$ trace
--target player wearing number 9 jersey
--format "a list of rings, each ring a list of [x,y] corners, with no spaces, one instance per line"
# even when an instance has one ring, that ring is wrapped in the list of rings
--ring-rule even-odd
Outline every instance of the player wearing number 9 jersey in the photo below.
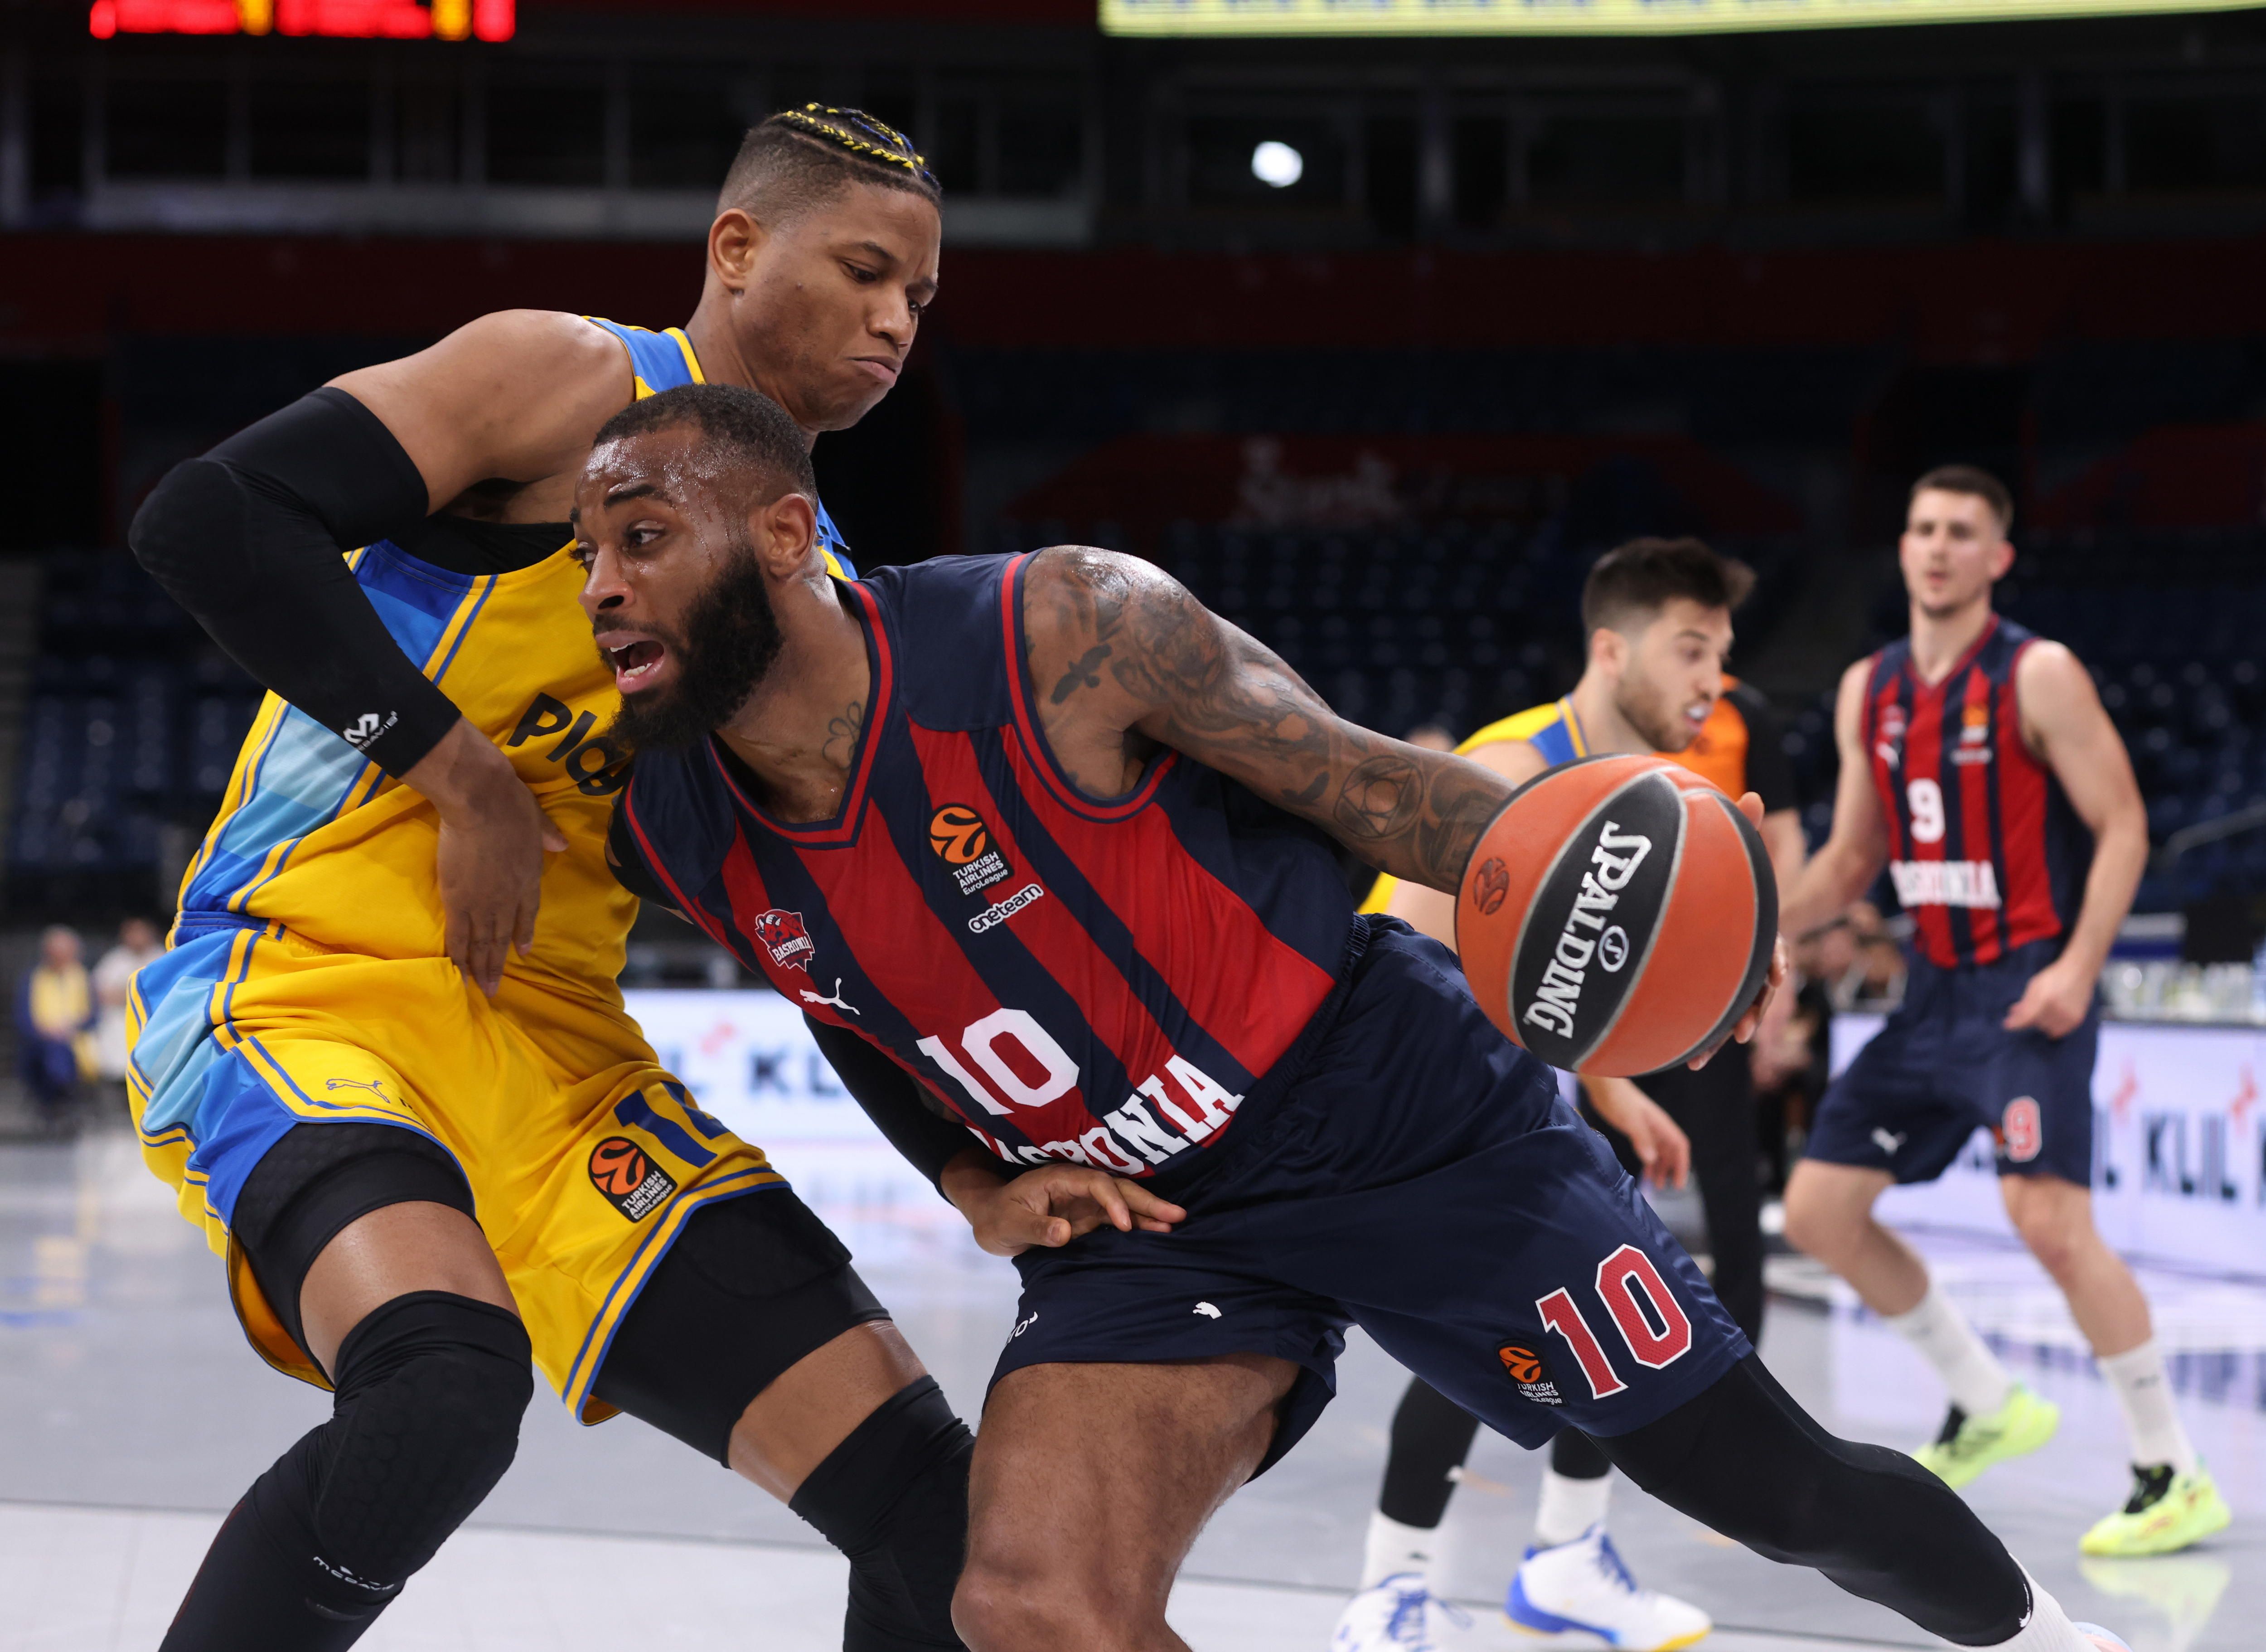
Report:
[[[1022,1277],[1023,1296],[987,1402],[970,1477],[969,1545],[954,1621],[976,1648],[1175,1645],[1162,1612],[1181,1556],[1217,1503],[1293,1444],[1325,1403],[1349,1323],[1504,1434],[1536,1445],[1571,1422],[1663,1501],[1780,1560],[1804,1562],[1963,1645],[2074,1652],[2088,1645],[1951,1492],[1897,1453],[1831,1440],[1783,1393],[1598,1137],[1559,1099],[1551,1072],[1486,1021],[1447,949],[1389,917],[1358,915],[1333,872],[1331,837],[1394,875],[1451,889],[1513,786],[1480,764],[1385,739],[1341,720],[1279,661],[1138,559],[1070,546],[1017,558],[946,558],[841,585],[815,574],[808,457],[781,411],[744,391],[694,385],[638,404],[602,429],[575,500],[596,642],[626,668],[625,723],[642,730],[611,844],[627,881],[679,910],[874,1057],[851,1087]],[[682,616],[720,608],[737,634],[706,647]]]
[[[1832,1267],[1938,1368],[1951,1397],[1944,1429],[1919,1457],[1955,1487],[2050,1437],[2058,1412],[2010,1375],[1931,1282],[1920,1258],[1872,1216],[1873,1202],[1891,1183],[1933,1181],[1981,1127],[1994,1132],[2001,1190],[2014,1226],[2062,1288],[2127,1414],[2136,1480],[2130,1501],[2085,1534],[2087,1553],[2131,1555],[2175,1550],[2227,1524],[2227,1513],[2181,1425],[2140,1288],[2093,1224],[2091,1200],[2097,976],[2129,905],[2147,852],[2145,815],[2125,751],[2081,663],[1992,611],[1992,587],[2012,566],[2010,496],[1987,472],[1955,465],[1930,472],[1914,486],[1899,552],[1911,603],[1911,632],[1846,673],[1836,714],[1841,766],[1831,835],[1781,909],[1786,931],[1799,935],[1831,919],[1886,869],[1915,929],[1906,998],[1823,1099],[1786,1199],[1788,1238]]]

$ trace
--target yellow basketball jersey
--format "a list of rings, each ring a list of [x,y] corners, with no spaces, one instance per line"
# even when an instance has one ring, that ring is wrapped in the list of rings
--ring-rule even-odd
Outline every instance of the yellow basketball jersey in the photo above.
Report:
[[[539,564],[480,576],[442,569],[382,540],[348,556],[355,578],[401,648],[509,760],[570,845],[547,860],[533,951],[507,969],[535,984],[619,1002],[616,983],[636,902],[615,881],[604,859],[604,837],[626,755],[603,740],[619,698],[577,600],[584,578],[566,542]],[[215,927],[273,923],[317,947],[384,959],[432,957],[442,951],[444,919],[435,869],[438,818],[430,803],[365,760],[345,739],[269,694],[242,749],[219,812],[184,881],[176,936],[184,939]],[[691,341],[676,328],[658,334],[593,318],[629,351],[639,398],[701,379]],[[854,578],[822,508],[820,536],[832,572]]]
[[[554,988],[611,996],[636,903],[613,879],[603,858],[603,837],[625,757],[599,736],[619,701],[576,600],[583,575],[566,545],[539,563],[512,572],[481,576],[445,571],[380,541],[350,557],[355,577],[397,640],[479,730],[501,748],[570,846],[546,861],[534,950],[508,968]],[[435,866],[438,815],[427,800],[377,769],[340,737],[271,693],[242,749],[219,813],[184,881],[177,936],[219,924],[272,923],[322,948],[386,959],[431,957],[442,950],[443,918]]]

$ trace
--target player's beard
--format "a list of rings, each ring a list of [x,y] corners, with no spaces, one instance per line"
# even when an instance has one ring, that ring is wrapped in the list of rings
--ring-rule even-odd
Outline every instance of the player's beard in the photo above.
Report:
[[[1671,694],[1626,677],[1618,686],[1614,705],[1621,716],[1656,751],[1682,751],[1696,738],[1681,713],[1683,704]]]
[[[751,544],[742,534],[717,578],[692,601],[678,632],[653,632],[676,663],[674,680],[627,696],[606,732],[608,739],[632,750],[691,746],[732,720],[771,670],[783,647],[783,638]]]

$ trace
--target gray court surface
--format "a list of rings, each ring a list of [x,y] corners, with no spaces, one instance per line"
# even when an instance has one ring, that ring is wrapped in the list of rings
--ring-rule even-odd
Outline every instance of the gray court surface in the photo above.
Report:
[[[63,1144],[0,1145],[0,1648],[81,1652],[153,1648],[221,1513],[283,1447],[326,1413],[326,1396],[271,1372],[245,1346],[224,1298],[220,1266],[119,1130]],[[625,1645],[812,1652],[838,1644],[842,1565],[800,1522],[752,1488],[632,1419],[582,1429],[545,1392],[530,1414],[517,1464],[474,1519],[362,1644],[380,1652],[613,1652]],[[2065,1407],[2061,1436],[2034,1458],[1995,1470],[1969,1490],[1975,1507],[2076,1615],[2109,1622],[2141,1652],[2229,1652],[2266,1645],[2266,1290],[2165,1275],[2147,1278],[2194,1431],[2238,1517],[2234,1529],[2205,1548],[2159,1561],[2081,1561],[2077,1536],[2124,1490],[2117,1414],[2050,1288],[2027,1259],[2000,1250],[1935,1244],[1939,1274],[2027,1378]],[[1320,1652],[1354,1575],[1403,1373],[1358,1334],[1341,1368],[1339,1400],[1290,1459],[1231,1501],[1197,1545],[1175,1600],[1175,1623],[1196,1648]],[[1621,1485],[1613,1509],[1617,1539],[1641,1578],[1703,1604],[1721,1626],[1707,1645],[1728,1652],[1929,1644],[1897,1618],[1735,1547]],[[827,1209],[955,1402],[972,1417],[1012,1311],[1012,1269],[976,1252],[940,1202]],[[1783,1382],[1840,1433],[1908,1446],[1927,1436],[1941,1413],[1940,1391],[1916,1356],[1798,1263],[1780,1270],[1765,1355]],[[1487,1435],[1451,1509],[1449,1584],[1473,1618],[1444,1647],[1533,1647],[1493,1610],[1531,1521],[1538,1459]]]

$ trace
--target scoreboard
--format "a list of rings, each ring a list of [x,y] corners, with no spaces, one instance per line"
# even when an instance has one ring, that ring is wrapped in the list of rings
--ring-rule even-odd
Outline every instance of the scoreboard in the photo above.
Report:
[[[123,34],[270,34],[360,39],[505,40],[515,31],[515,0],[93,0],[88,13],[88,32],[99,40]]]

